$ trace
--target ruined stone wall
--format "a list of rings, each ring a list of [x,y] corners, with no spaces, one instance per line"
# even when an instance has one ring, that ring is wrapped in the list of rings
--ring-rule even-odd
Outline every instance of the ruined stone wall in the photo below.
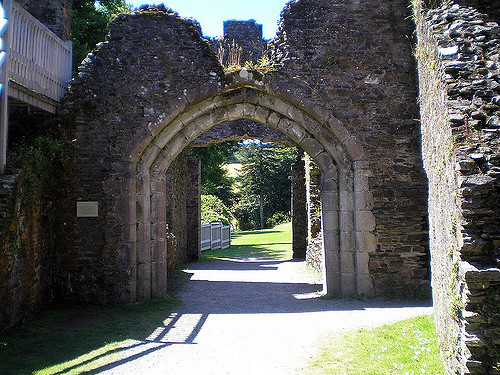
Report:
[[[243,66],[247,62],[257,63],[259,58],[266,54],[267,46],[267,42],[263,40],[262,29],[262,25],[258,24],[253,20],[242,21],[240,20],[229,20],[224,22],[224,34],[222,38],[212,38],[208,39],[211,47],[215,54],[218,56],[219,60],[224,66],[233,65],[237,63]],[[238,62],[235,61],[235,54],[238,54]]]
[[[500,311],[500,270],[498,266],[500,251],[500,123],[499,28],[497,24],[485,22],[476,10],[447,5],[427,12],[418,5],[416,11],[418,43],[416,54],[418,61],[424,166],[429,180],[429,211],[432,282],[436,325],[440,336],[442,356],[450,374],[495,374],[500,356],[498,318]]]
[[[56,199],[65,197],[65,184],[58,171],[64,170],[57,161],[53,170],[49,165],[43,172],[34,173],[33,165],[41,162],[30,157],[28,166],[12,175],[5,174],[0,178],[2,190],[6,188],[6,179],[15,180],[12,193],[9,200],[4,201],[7,205],[5,214],[0,223],[0,302],[0,332],[17,323],[24,322],[31,318],[56,297],[59,287],[55,277],[60,271],[61,260],[59,256],[58,235],[64,227],[64,219],[56,205]],[[57,185],[57,196],[54,189]]]
[[[130,228],[152,224],[136,216],[148,211],[148,206],[129,205],[130,197],[139,185],[151,177],[146,175],[136,180],[130,163],[142,150],[133,150],[131,146],[150,134],[151,129],[165,113],[172,113],[193,98],[203,98],[204,93],[215,91],[220,86],[222,69],[201,35],[199,25],[163,8],[147,7],[133,14],[118,16],[110,27],[110,34],[83,63],[76,78],[72,83],[61,110],[60,120],[72,141],[75,164],[71,177],[77,183],[71,197],[70,215],[74,216],[75,201],[98,201],[100,214],[95,218],[73,218],[71,235],[63,239],[68,249],[74,249],[76,253],[72,258],[72,289],[67,291],[66,298],[77,298],[82,301],[106,303],[150,298],[155,294],[149,289],[139,290],[135,280],[146,280],[152,271],[150,254],[137,254],[135,245],[139,239],[132,236]],[[154,230],[165,231],[165,223],[156,223]],[[157,188],[161,190],[161,175]]]
[[[369,189],[374,195],[358,196],[364,206],[373,210],[374,217],[357,218],[370,225],[374,234],[355,239],[370,247],[369,269],[377,295],[403,296],[427,295],[429,291],[427,227],[426,180],[420,155],[417,97],[416,70],[412,56],[411,43],[413,28],[407,1],[340,0],[336,1],[304,0],[289,2],[283,11],[278,33],[272,48],[273,59],[289,74],[309,86],[308,99],[319,104],[344,124],[351,135],[356,137],[368,159]]]
[[[4,330],[34,314],[49,301],[51,281],[48,264],[48,254],[43,251],[41,244],[39,220],[41,219],[39,201],[27,210],[25,206],[21,204],[22,196],[22,191],[16,190],[16,203],[11,209],[9,217],[2,231],[2,247],[0,251],[0,298],[2,305],[0,312],[0,330]]]
[[[45,25],[63,40],[70,40],[71,20],[71,0],[14,0],[32,15]]]
[[[174,266],[198,259],[200,235],[200,197],[201,191],[200,180],[200,169],[198,160],[189,149],[185,149],[175,160],[170,166],[166,173],[166,181],[167,203],[166,215],[167,231],[172,242],[170,247],[166,250],[169,261],[169,270],[173,270]]]
[[[483,19],[499,22],[500,20],[500,7],[497,0],[459,0],[454,2],[459,5],[465,7],[472,7],[476,9],[483,14]],[[445,1],[441,1],[432,5],[436,6],[441,5]]]

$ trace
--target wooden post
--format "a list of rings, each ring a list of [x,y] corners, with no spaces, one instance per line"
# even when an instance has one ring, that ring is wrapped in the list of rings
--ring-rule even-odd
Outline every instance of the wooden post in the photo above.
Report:
[[[5,173],[5,169],[7,160],[7,148],[8,126],[8,90],[10,54],[9,55],[10,43],[10,36],[11,24],[10,19],[12,4],[12,0],[2,0],[2,4],[4,9],[4,18],[8,20],[8,22],[2,36],[3,45],[2,48],[5,54],[1,68],[0,83],[2,84],[2,88],[0,102],[0,172],[1,174]]]

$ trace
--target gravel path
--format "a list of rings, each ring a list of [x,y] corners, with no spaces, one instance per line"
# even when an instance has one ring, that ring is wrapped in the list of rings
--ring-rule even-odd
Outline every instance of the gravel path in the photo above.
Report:
[[[100,374],[196,374],[207,375],[236,374],[283,375],[300,374],[315,351],[315,345],[323,336],[336,331],[378,326],[419,315],[432,313],[430,307],[375,300],[360,301],[317,299],[319,286],[311,273],[307,272],[304,262],[252,259],[243,261],[220,261],[192,264],[187,271],[192,274],[191,280],[180,289],[178,296],[184,303],[164,321],[164,326],[157,328],[145,341],[136,341],[127,349],[120,353],[122,359]]]

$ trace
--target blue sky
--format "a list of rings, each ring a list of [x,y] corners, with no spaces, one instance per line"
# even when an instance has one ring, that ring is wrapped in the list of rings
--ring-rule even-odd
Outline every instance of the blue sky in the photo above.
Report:
[[[163,3],[168,7],[179,13],[182,17],[194,17],[201,25],[204,36],[222,36],[223,30],[223,21],[231,19],[243,20],[254,19],[259,23],[263,25],[264,38],[269,39],[275,35],[281,11],[288,0],[247,0],[243,1],[239,0],[163,0],[154,1],[140,0],[127,0],[125,1],[133,6],[137,7],[144,3]]]

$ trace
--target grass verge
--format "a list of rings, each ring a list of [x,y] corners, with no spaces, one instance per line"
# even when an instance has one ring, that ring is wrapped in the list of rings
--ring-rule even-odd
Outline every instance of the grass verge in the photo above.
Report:
[[[231,237],[231,247],[227,249],[209,250],[202,252],[201,257],[202,261],[239,259],[243,258],[264,257],[275,259],[292,259],[291,240],[291,223],[285,223],[270,229],[240,232],[233,233]]]
[[[93,372],[120,359],[120,352],[124,346],[131,345],[137,340],[143,340],[162,324],[164,320],[179,301],[170,299],[161,299],[148,302],[110,307],[94,306],[55,306],[46,312],[39,318],[27,325],[15,328],[6,333],[0,335],[0,375],[11,375],[34,374],[38,375],[59,374],[77,374]]]
[[[350,375],[380,375],[391,374],[412,375],[423,374],[440,375],[445,374],[440,357],[437,336],[432,317],[427,315],[418,317],[373,329],[363,329],[330,336],[321,343],[317,356],[311,360],[310,366],[305,373],[309,375],[327,374]]]

